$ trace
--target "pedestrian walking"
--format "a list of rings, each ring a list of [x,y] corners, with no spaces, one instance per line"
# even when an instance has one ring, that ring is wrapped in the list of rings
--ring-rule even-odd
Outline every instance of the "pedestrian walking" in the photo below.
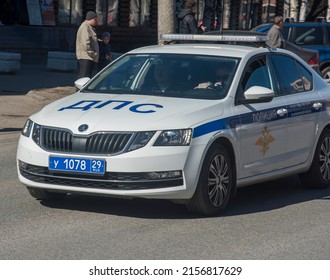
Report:
[[[283,17],[279,16],[276,16],[273,21],[274,21],[274,23],[272,27],[270,29],[267,34],[269,39],[268,40],[266,43],[269,47],[274,48],[284,48],[284,40],[282,35],[280,31],[283,27]]]
[[[81,24],[77,32],[76,41],[76,56],[78,60],[79,66],[79,74],[78,78],[87,77],[91,78],[95,67],[95,65],[98,61],[99,57],[99,46],[97,36],[94,28],[98,23],[97,14],[93,11],[89,11],[86,15],[85,21]]]

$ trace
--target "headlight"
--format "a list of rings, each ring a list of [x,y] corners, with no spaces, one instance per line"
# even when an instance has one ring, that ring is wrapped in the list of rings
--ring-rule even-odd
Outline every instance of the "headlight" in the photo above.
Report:
[[[181,129],[177,130],[167,130],[162,132],[154,144],[154,146],[185,146],[190,145],[192,134],[192,130],[190,129]]]
[[[146,145],[155,133],[156,132],[150,131],[146,131],[148,132],[141,132],[137,133],[137,134],[133,141],[128,149],[128,151],[136,150],[137,149],[141,148]]]
[[[32,134],[32,138],[36,144],[40,146],[41,129],[41,126],[39,124],[35,123],[34,126]]]
[[[28,137],[30,136],[31,130],[33,126],[33,122],[29,119],[27,119],[21,133],[25,136]]]

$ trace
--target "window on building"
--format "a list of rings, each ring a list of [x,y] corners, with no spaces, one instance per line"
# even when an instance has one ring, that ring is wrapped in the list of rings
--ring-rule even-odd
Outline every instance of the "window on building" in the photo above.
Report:
[[[58,0],[58,24],[61,25],[80,25],[82,21],[83,9],[83,0]]]
[[[131,0],[130,3],[130,14],[129,25],[130,27],[143,26],[149,26],[150,24],[150,0]]]
[[[119,0],[97,0],[96,3],[96,11],[98,15],[99,25],[116,26],[118,26],[118,10]]]

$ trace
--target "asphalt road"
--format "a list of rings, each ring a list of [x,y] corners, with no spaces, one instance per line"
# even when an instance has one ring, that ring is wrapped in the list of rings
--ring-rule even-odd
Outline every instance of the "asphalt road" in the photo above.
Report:
[[[197,260],[219,259],[234,260],[285,260],[289,259],[306,260],[330,260],[330,188],[323,190],[310,190],[302,188],[296,176],[266,184],[256,185],[239,190],[237,198],[233,202],[224,216],[211,218],[191,215],[183,206],[160,200],[126,200],[102,197],[91,197],[72,195],[60,202],[45,203],[32,198],[18,180],[15,159],[19,131],[5,131],[0,134],[0,260],[82,260],[116,260],[120,259],[131,260],[180,260],[184,259]]]

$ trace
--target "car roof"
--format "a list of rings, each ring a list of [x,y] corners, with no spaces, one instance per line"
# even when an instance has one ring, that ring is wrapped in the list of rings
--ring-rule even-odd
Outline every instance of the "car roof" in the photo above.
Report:
[[[323,22],[315,21],[313,22],[284,22],[283,24],[286,26],[330,26],[330,22]],[[273,26],[273,23],[265,23],[260,25],[259,25],[251,29],[251,31],[255,31],[263,27]]]
[[[259,32],[253,32],[245,30],[226,30],[222,31],[218,31],[209,32],[201,34],[160,34],[160,40],[164,43],[162,44],[142,47],[131,51],[128,53],[168,53],[185,54],[204,55],[225,56],[238,58],[242,58],[246,56],[250,53],[259,53],[268,52],[267,48],[259,48],[266,45],[264,44],[268,39],[268,35],[263,35]]]
[[[330,23],[324,22],[314,21],[316,22],[284,22],[284,25],[294,25],[299,26],[297,25],[310,26],[317,26],[326,25],[330,25]]]

